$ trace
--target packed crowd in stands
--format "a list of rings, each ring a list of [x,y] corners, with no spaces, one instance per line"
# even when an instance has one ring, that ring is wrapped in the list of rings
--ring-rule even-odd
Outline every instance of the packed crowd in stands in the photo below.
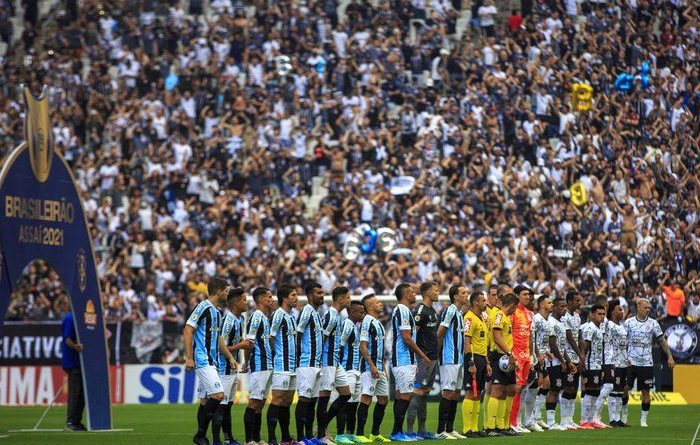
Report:
[[[74,169],[91,226],[109,320],[182,320],[203,296],[209,279],[216,275],[246,288],[319,280],[326,292],[343,283],[355,293],[391,293],[398,282],[438,281],[444,289],[460,281],[471,288],[496,283],[527,283],[535,292],[560,295],[575,287],[588,299],[598,294],[623,297],[631,305],[641,295],[652,299],[655,316],[678,316],[699,291],[700,249],[700,10],[685,0],[522,1],[517,11],[508,2],[444,0],[312,1],[213,0],[205,9],[200,1],[84,1],[80,8],[59,5],[44,22],[26,24],[22,36],[6,53],[0,73],[0,159],[23,140],[23,109],[19,84],[48,85],[56,145]],[[55,289],[56,277],[38,263],[15,294],[8,319],[55,319],[65,293]],[[397,248],[388,254],[374,248],[349,261],[342,253],[347,236],[362,223],[395,230]],[[572,84],[587,82],[593,89],[590,111],[572,109]],[[572,184],[585,186],[585,203],[573,204]],[[407,175],[416,181],[399,192],[390,186]],[[470,9],[471,19],[460,37],[459,20]],[[634,79],[630,86],[615,83],[622,72]],[[327,189],[322,200],[311,195]]]

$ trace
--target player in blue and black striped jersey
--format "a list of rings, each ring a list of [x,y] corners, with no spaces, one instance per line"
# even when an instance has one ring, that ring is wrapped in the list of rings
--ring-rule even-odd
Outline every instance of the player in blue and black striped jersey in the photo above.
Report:
[[[463,367],[464,359],[464,329],[463,314],[460,308],[465,305],[468,295],[466,288],[460,285],[453,285],[449,290],[450,306],[442,312],[440,326],[438,330],[438,343],[440,371],[440,381],[442,388],[442,396],[440,401],[437,433],[439,439],[447,439],[454,438],[454,423],[458,404],[460,400],[464,371]]]
[[[289,445],[293,440],[289,432],[290,416],[290,409],[296,389],[296,321],[291,312],[297,303],[298,297],[296,289],[291,284],[284,284],[277,289],[277,296],[279,308],[273,314],[270,333],[274,359],[273,358],[274,371],[272,379],[272,401],[267,413],[267,421],[270,445],[277,443],[275,435],[276,426],[278,419],[280,424],[282,445]]]
[[[256,306],[256,310],[252,315],[248,323],[246,338],[253,342],[252,350],[246,350],[246,362],[249,368],[248,384],[249,388],[249,402],[244,415],[244,420],[247,444],[261,442],[260,435],[262,420],[262,412],[270,387],[272,372],[272,354],[269,341],[270,335],[270,326],[267,317],[273,305],[273,298],[272,293],[268,288],[260,287],[253,290],[253,296]]]
[[[414,305],[416,300],[416,292],[410,284],[402,283],[397,286],[395,293],[398,303],[392,314],[392,332],[393,336],[392,361],[392,372],[394,376],[396,389],[396,396],[394,404],[394,425],[391,437],[391,441],[412,441],[417,440],[404,434],[403,427],[405,416],[413,394],[413,388],[416,371],[416,358],[428,364],[430,360],[426,355],[416,344],[415,323],[410,307]]]
[[[388,404],[389,386],[384,364],[385,332],[383,325],[378,319],[383,310],[383,305],[373,293],[362,297],[366,315],[363,320],[360,330],[360,351],[362,358],[360,363],[361,379],[361,400],[357,412],[357,435],[362,442],[368,441],[377,442],[390,442],[390,440],[380,434],[380,427],[383,419],[386,406]],[[364,434],[364,429],[370,405],[374,396],[377,396],[377,403],[374,409],[373,418],[372,434],[367,438]]]
[[[332,294],[333,303],[323,318],[323,331],[324,335],[320,389],[317,412],[318,424],[318,437],[328,442],[326,435],[326,427],[337,414],[341,406],[345,404],[350,398],[350,392],[346,372],[340,364],[339,356],[347,338],[343,338],[342,333],[343,319],[339,313],[348,308],[350,304],[350,292],[348,288],[340,286],[333,289]],[[329,401],[331,392],[335,388],[340,395],[326,413],[326,408]],[[345,445],[350,445],[349,441],[345,441]],[[341,438],[341,445],[343,444],[343,438]]]
[[[297,322],[297,383],[298,401],[295,413],[298,438],[299,443],[303,441],[306,445],[319,445],[320,441],[314,439],[313,426],[315,407],[319,394],[322,360],[323,340],[322,323],[317,309],[323,304],[324,294],[320,284],[313,282],[305,287],[308,303],[303,308]]]
[[[240,363],[240,351],[248,349],[253,345],[251,341],[243,338],[244,320],[242,314],[247,310],[247,300],[245,291],[241,288],[229,289],[227,300],[227,310],[224,314],[223,320],[223,326],[221,334],[227,348],[232,354],[236,362]],[[232,436],[231,417],[231,410],[236,391],[238,376],[238,369],[229,362],[221,355],[219,366],[219,372],[224,390],[224,397],[215,414],[212,423],[213,445],[221,444],[220,432],[223,428],[225,442],[229,444],[239,444]]]
[[[361,392],[360,371],[360,362],[361,358],[360,349],[360,332],[359,325],[365,317],[365,312],[364,305],[360,302],[354,300],[348,310],[349,318],[343,321],[342,334],[344,341],[344,345],[341,351],[340,358],[340,362],[347,375],[349,389],[351,396],[347,404],[338,412],[336,443],[343,443],[349,440],[355,443],[361,443],[362,441],[359,437],[354,434],[355,426],[356,414]],[[346,429],[351,433],[345,434]]]
[[[193,439],[194,443],[200,445],[209,445],[206,436],[209,424],[224,396],[223,386],[217,369],[220,353],[224,354],[230,363],[235,367],[235,362],[230,352],[226,349],[224,341],[220,334],[222,323],[220,309],[225,306],[228,290],[228,284],[223,280],[214,277],[207,286],[209,295],[208,299],[198,304],[188,319],[183,334],[185,346],[185,367],[187,371],[195,370],[199,381],[198,395],[201,400],[197,415],[198,430]]]

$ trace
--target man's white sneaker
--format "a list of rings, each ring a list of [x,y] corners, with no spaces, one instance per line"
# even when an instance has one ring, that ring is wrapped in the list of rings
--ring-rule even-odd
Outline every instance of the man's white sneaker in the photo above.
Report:
[[[548,426],[550,431],[565,431],[569,429],[565,426],[558,424],[554,424],[550,426]]]
[[[523,426],[519,425],[517,425],[512,428],[517,432],[522,434],[526,434],[531,433],[531,431]]]
[[[463,439],[467,439],[467,437],[461,434],[456,431],[452,431],[452,432],[447,433],[451,435],[456,439],[463,440]]]
[[[438,439],[443,440],[457,440],[457,438],[452,436],[451,434],[446,432],[443,432],[437,435],[437,437]]]
[[[545,430],[538,425],[539,424],[532,422],[534,423],[531,423],[524,426],[531,431],[536,432],[542,432]]]
[[[648,425],[646,421],[641,421],[640,424],[640,426],[645,428],[649,426]]]
[[[539,420],[535,423],[539,426],[544,430],[545,430],[549,429],[548,425],[543,421],[541,420]]]

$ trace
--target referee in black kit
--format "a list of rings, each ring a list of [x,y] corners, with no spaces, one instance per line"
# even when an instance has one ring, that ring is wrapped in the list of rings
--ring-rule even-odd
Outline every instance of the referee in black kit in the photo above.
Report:
[[[82,424],[82,419],[85,403],[82,374],[81,370],[79,353],[83,351],[83,345],[78,342],[75,327],[73,315],[68,302],[64,302],[64,306],[63,310],[67,311],[62,321],[62,367],[68,376],[68,390],[67,417],[66,428],[73,431],[87,431],[86,427]]]
[[[429,281],[421,284],[420,291],[422,298],[422,303],[416,305],[413,314],[417,330],[416,341],[418,346],[430,360],[429,365],[419,360],[417,364],[413,395],[407,413],[407,435],[412,438],[431,439],[437,438],[434,434],[426,431],[427,403],[428,396],[433,386],[436,375],[438,354],[437,347],[437,336],[438,320],[437,315],[432,305],[438,299],[440,290],[437,282]],[[417,417],[418,425],[417,432],[413,432],[413,423]]]

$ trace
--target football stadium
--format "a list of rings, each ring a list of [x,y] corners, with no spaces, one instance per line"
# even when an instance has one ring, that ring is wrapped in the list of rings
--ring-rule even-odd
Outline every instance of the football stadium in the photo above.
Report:
[[[700,3],[691,0],[0,0],[0,444],[191,443],[198,445],[341,445],[448,440],[464,443],[700,443],[700,75]]]

